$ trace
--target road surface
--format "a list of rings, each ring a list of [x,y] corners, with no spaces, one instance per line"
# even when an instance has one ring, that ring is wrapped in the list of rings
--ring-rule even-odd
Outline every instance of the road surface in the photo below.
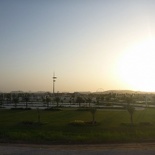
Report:
[[[135,143],[133,144],[111,144],[107,145],[103,144],[97,145],[39,145],[13,144],[0,144],[0,155],[155,155],[155,143],[143,143],[141,144]]]

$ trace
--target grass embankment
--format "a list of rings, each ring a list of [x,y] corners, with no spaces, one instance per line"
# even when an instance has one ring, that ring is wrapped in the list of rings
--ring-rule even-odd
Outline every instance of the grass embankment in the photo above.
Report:
[[[74,121],[79,120],[87,122],[92,120],[92,116],[90,112],[86,111],[78,111],[75,109],[62,109],[62,111],[50,111],[40,110],[40,123],[38,123],[38,110],[0,110],[0,142],[8,142],[41,143],[51,144],[53,143],[58,144],[62,143],[66,144],[81,143],[111,143],[134,142],[138,142],[155,141],[155,109],[149,109],[141,111],[135,111],[134,116],[134,126],[130,126],[130,117],[127,111],[111,111],[97,110],[95,118],[97,122],[95,125],[86,124],[78,126],[76,125],[69,125],[69,123]]]

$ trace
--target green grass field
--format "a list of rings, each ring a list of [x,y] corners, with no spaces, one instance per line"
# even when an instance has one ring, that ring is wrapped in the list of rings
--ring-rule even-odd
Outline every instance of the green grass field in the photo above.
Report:
[[[50,111],[40,110],[40,123],[38,123],[38,114],[37,110],[4,110],[0,109],[0,142],[40,143],[53,144],[65,144],[88,143],[113,143],[136,142],[155,142],[155,109],[147,109],[140,111],[135,111],[134,116],[134,126],[130,126],[130,117],[128,111],[123,111],[97,110],[95,118],[97,122],[95,125],[88,124],[80,126],[75,125],[70,125],[69,123],[74,121],[79,120],[87,122],[92,120],[92,114],[88,111],[78,111],[75,109],[63,109],[60,111]]]

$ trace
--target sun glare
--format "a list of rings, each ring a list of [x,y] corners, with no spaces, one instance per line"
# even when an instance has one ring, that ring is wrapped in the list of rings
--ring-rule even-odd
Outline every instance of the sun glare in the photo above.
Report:
[[[148,91],[155,91],[155,40],[153,39],[149,39],[151,40],[147,40],[131,48],[128,48],[120,57],[118,65],[118,73],[121,79],[122,80],[133,89],[135,90]]]

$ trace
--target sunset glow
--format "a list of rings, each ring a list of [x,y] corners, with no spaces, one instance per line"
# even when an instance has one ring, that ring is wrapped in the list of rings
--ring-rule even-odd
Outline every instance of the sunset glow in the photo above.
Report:
[[[122,55],[119,61],[119,64],[118,69],[121,79],[129,85],[130,85],[132,89],[144,91],[155,91],[155,48],[155,39],[148,39],[142,42],[127,49]]]

